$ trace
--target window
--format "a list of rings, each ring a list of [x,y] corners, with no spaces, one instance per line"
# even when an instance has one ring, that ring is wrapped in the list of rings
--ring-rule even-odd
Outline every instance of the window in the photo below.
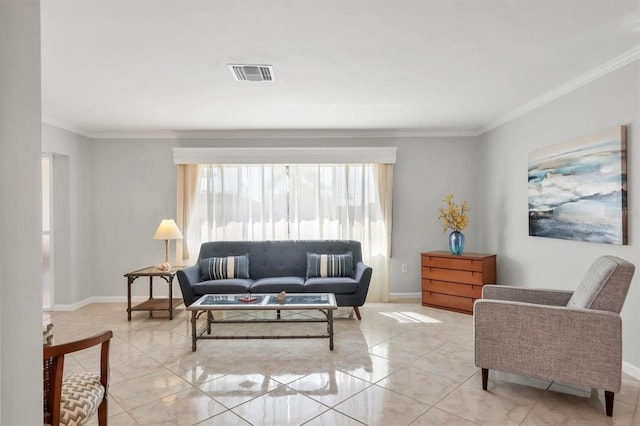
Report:
[[[196,252],[202,241],[221,240],[323,239],[364,239],[365,225],[382,227],[383,220],[374,171],[375,165],[333,164],[329,165],[198,165],[197,186],[188,235],[191,252]]]
[[[360,240],[363,250],[363,259],[374,271],[369,292],[369,301],[388,300],[388,268],[390,251],[392,164],[364,163],[348,163],[312,164],[295,162],[278,164],[195,164],[191,163],[178,166],[178,207],[177,222],[185,237],[176,251],[183,264],[194,264],[203,241],[222,240],[340,239]],[[321,157],[327,158],[327,149],[323,151]],[[234,150],[227,148],[224,153]]]

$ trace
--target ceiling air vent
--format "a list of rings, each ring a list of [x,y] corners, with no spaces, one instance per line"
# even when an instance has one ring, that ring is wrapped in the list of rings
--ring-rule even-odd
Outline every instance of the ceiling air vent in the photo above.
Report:
[[[230,64],[229,67],[234,77],[238,81],[274,81],[273,72],[273,67],[270,65],[238,65]]]

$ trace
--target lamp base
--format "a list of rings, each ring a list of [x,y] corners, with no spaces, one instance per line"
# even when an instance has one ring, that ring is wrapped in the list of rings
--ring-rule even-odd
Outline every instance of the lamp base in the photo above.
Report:
[[[171,265],[167,262],[157,265],[157,268],[160,270],[165,271],[169,271],[167,270],[171,269]]]

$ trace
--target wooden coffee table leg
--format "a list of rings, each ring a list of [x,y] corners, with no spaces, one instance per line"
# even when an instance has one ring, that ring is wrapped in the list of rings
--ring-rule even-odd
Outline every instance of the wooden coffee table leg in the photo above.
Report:
[[[196,335],[196,323],[197,311],[193,310],[195,311],[192,311],[191,325],[192,331],[192,351],[195,352],[197,348],[196,343],[197,338]]]

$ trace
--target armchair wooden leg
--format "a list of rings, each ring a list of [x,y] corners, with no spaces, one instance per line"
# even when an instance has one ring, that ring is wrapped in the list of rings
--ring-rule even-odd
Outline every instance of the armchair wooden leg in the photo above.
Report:
[[[606,414],[607,416],[612,417],[613,412],[614,396],[614,392],[608,391],[605,390],[605,394]]]
[[[353,306],[354,311],[358,320],[361,320],[361,315],[359,311],[359,307],[357,306]]]
[[[481,369],[482,379],[482,386],[483,390],[487,390],[488,380],[488,376],[489,370],[485,368],[483,368]]]
[[[105,397],[100,405],[99,404],[98,411],[98,422],[99,426],[107,426],[108,408],[108,399],[109,398]]]

